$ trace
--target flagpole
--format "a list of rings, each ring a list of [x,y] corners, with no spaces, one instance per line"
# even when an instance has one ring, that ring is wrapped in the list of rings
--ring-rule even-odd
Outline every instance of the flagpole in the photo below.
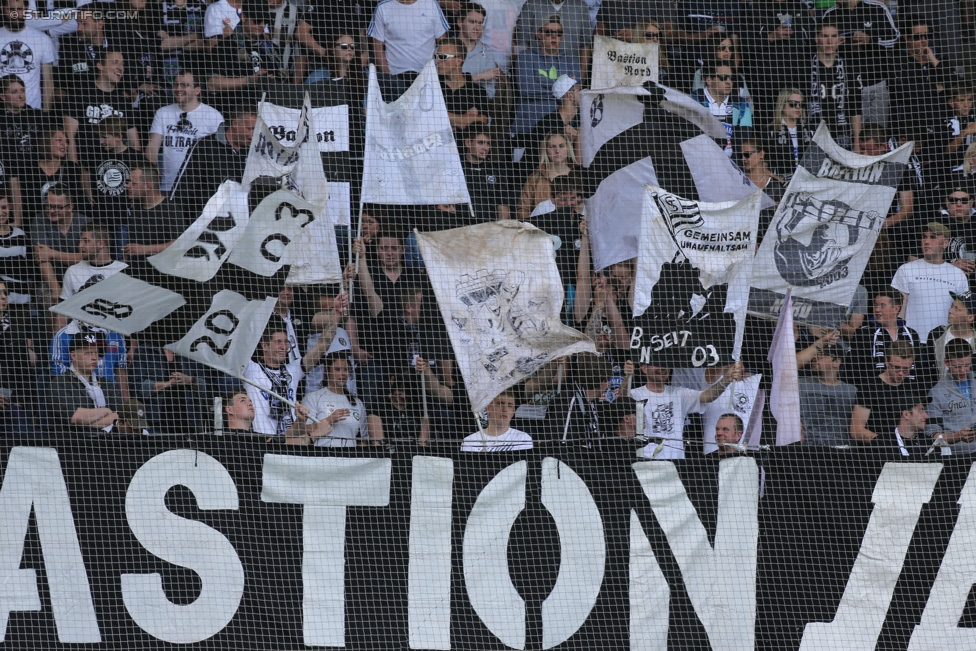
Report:
[[[361,240],[364,209],[364,205],[361,195],[360,200],[360,206],[356,239]],[[353,298],[353,275],[349,279],[349,285],[347,291],[351,305]],[[355,254],[354,273],[358,273],[358,267],[360,256],[358,250]],[[349,254],[351,260],[353,256],[353,238],[349,237]]]
[[[424,373],[420,373],[421,379],[422,401],[422,415],[424,419],[428,419],[428,410],[427,393],[425,375]]]
[[[298,403],[288,399],[275,392],[248,379],[245,377],[241,376],[236,378],[249,385],[250,385],[288,405],[297,411]],[[310,414],[306,417],[315,423],[322,422]]]

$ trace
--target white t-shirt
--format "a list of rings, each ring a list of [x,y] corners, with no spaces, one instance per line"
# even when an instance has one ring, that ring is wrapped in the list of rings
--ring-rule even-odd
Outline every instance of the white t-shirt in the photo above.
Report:
[[[510,427],[506,432],[498,436],[490,436],[480,431],[467,436],[463,441],[461,447],[461,452],[503,452],[519,450],[528,450],[533,448],[533,443],[530,435],[522,431]]]
[[[56,48],[51,38],[43,32],[27,27],[15,33],[5,27],[0,29],[0,76],[15,74],[24,82],[26,93],[26,103],[36,109],[42,109],[42,80],[41,67],[45,64],[53,64],[56,58]]]
[[[82,261],[68,267],[64,274],[60,299],[65,300],[92,285],[127,268],[127,264],[120,261],[114,261],[104,266],[95,266],[86,261]]]
[[[224,23],[225,18],[229,20],[229,24],[232,29],[236,28],[240,22],[241,10],[233,7],[229,4],[228,0],[219,0],[207,7],[204,18],[204,34],[205,38],[209,38],[223,35]]]
[[[176,103],[161,107],[156,111],[150,132],[162,136],[160,160],[158,162],[161,174],[161,190],[168,193],[185,158],[186,153],[194,141],[216,132],[223,120],[222,114],[211,106],[203,104],[186,113],[186,118],[181,121],[180,116],[184,113]]]
[[[662,393],[655,393],[642,386],[631,390],[631,397],[638,401],[646,401],[644,405],[644,436],[665,439],[663,449],[656,457],[652,455],[660,442],[654,440],[643,449],[643,455],[647,458],[660,459],[683,459],[685,455],[683,432],[685,417],[690,413],[704,413],[704,408],[700,401],[700,391],[668,385]]]
[[[947,262],[937,265],[919,259],[902,265],[897,270],[891,282],[892,287],[908,295],[905,307],[905,320],[907,325],[917,331],[923,343],[927,341],[929,332],[937,327],[948,323],[948,311],[952,304],[953,300],[949,292],[963,293],[969,290],[968,280],[964,272]]]
[[[253,423],[253,430],[258,433],[270,436],[283,434],[294,422],[295,415],[294,410],[269,394],[247,383],[246,391],[254,406],[255,416]],[[281,389],[285,379],[280,371],[271,370],[251,360],[245,370],[245,378],[266,389],[273,390],[273,384]],[[291,362],[284,367],[288,375],[287,395],[280,390],[275,391],[292,401],[296,399],[298,386],[304,374],[300,362]]]
[[[308,394],[302,402],[310,411],[311,416],[321,421],[338,409],[350,409],[350,415],[344,419],[333,424],[333,429],[328,438],[320,438],[315,442],[315,446],[330,447],[356,447],[356,440],[359,435],[365,438],[366,434],[363,429],[366,421],[366,413],[363,403],[357,399],[352,404],[346,395],[334,393],[326,387]]]
[[[396,0],[384,0],[378,4],[368,30],[368,35],[384,43],[386,58],[391,74],[398,75],[408,71],[419,72],[433,58],[436,48],[436,39],[442,36],[449,30],[449,26],[440,7],[435,0],[418,0],[410,5],[402,4]]]

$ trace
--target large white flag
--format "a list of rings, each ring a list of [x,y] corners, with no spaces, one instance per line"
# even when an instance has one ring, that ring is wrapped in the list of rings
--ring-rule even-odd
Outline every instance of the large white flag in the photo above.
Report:
[[[298,164],[301,149],[309,137],[309,123],[310,99],[306,93],[293,139],[286,137],[280,139],[269,128],[262,115],[266,110],[260,107],[256,122],[242,180],[243,185],[248,186],[256,179],[262,177],[280,178],[291,174]]]
[[[249,216],[248,192],[239,184],[229,179],[223,183],[209,201],[200,217],[165,250],[148,258],[149,262],[162,273],[202,282],[211,279],[227,259],[246,229]]]
[[[555,262],[552,238],[531,224],[506,220],[444,231],[416,234],[427,269],[437,270],[430,278],[474,411],[480,411],[500,392],[522,380],[553,359],[581,352],[597,353],[593,344],[584,334],[562,324],[560,318],[563,302],[563,288]]]
[[[408,90],[397,100],[388,104],[383,102],[374,66],[370,66],[362,192],[362,202],[368,203],[407,205],[457,204],[470,202],[456,143],[433,60],[427,64]]]
[[[777,422],[776,437],[776,445],[785,445],[801,442],[801,426],[798,375],[793,324],[793,305],[789,289],[784,298],[784,307],[779,316],[770,350],[767,357],[772,366],[773,376],[769,400],[770,410]]]
[[[643,363],[679,368],[720,365],[737,358],[744,330],[752,260],[756,246],[761,192],[757,190],[741,201],[710,203],[684,199],[658,187],[649,186],[645,189],[642,224],[635,280],[634,315],[636,319],[630,342]]]
[[[608,37],[597,35],[593,39],[593,57],[591,75],[591,89],[606,89],[641,86],[645,81],[658,81],[659,43],[629,43]]]
[[[792,296],[797,322],[833,327],[840,323],[859,283],[912,152],[913,143],[908,143],[891,152],[877,157],[863,156],[843,149],[834,142],[825,125],[821,124],[795,173],[764,237],[754,263],[749,312],[772,320],[779,315],[788,288],[793,287]]]
[[[221,371],[235,377],[241,377],[261,338],[276,303],[276,297],[252,300],[230,290],[223,290],[214,295],[211,309],[190,327],[185,336],[177,342],[167,345],[167,349]]]

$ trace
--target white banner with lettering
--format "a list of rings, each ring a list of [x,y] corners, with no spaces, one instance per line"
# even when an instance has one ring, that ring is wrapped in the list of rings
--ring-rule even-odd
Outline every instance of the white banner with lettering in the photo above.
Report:
[[[659,43],[629,43],[608,37],[596,35],[593,39],[593,52],[591,88],[596,91],[628,86],[639,86],[648,81],[658,82]]]

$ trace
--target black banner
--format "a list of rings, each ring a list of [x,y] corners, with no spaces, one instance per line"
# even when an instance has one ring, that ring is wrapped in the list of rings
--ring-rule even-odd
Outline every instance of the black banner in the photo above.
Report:
[[[521,454],[459,454],[450,449],[371,449],[342,456],[313,449],[278,447],[235,437],[33,441],[0,449],[0,622],[5,624],[2,647],[16,649],[299,649],[343,646],[348,649],[746,649],[853,648],[901,649],[916,648],[971,648],[976,602],[968,593],[976,578],[974,481],[966,488],[971,461],[941,457],[941,463],[888,462],[861,452],[790,448],[759,458],[701,459],[678,462],[637,462],[634,446],[618,442],[597,452],[556,445]]]

